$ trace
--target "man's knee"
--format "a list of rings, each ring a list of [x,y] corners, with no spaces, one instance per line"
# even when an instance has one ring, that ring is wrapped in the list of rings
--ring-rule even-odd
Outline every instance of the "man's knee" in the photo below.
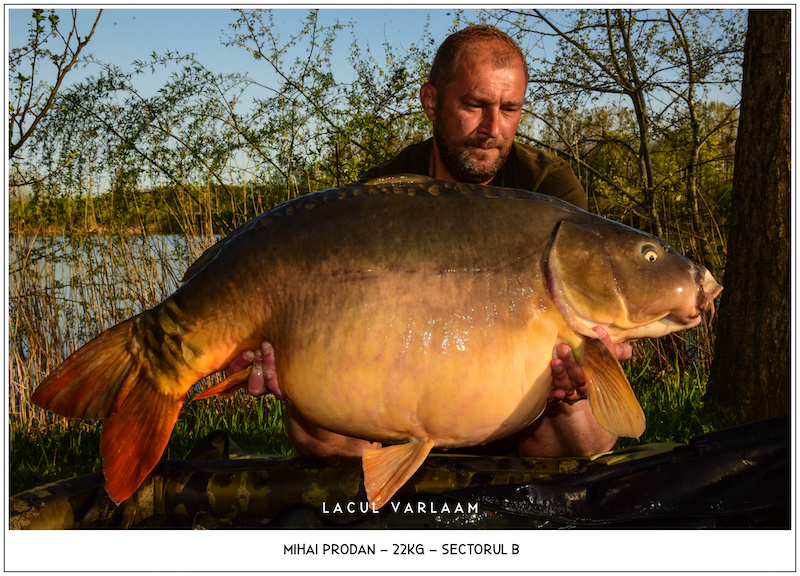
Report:
[[[519,456],[536,457],[584,457],[612,450],[618,438],[601,427],[593,415],[588,401],[579,401],[572,405],[564,403],[551,403],[541,417],[527,428],[519,435],[517,448]]]

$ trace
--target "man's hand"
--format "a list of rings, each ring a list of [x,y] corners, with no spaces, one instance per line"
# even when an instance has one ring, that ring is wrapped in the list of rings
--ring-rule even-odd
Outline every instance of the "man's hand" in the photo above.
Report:
[[[269,342],[262,342],[260,349],[253,351],[245,351],[233,360],[226,369],[228,376],[245,368],[249,365],[253,367],[248,379],[248,392],[255,397],[271,392],[278,400],[285,400],[280,387],[276,370],[274,349]]]
[[[565,344],[559,344],[556,350],[557,358],[551,361],[551,369],[553,377],[553,386],[549,398],[549,402],[559,402],[563,401],[572,404],[586,397],[586,382],[583,370],[576,361],[570,347]],[[631,345],[625,342],[617,344],[612,343],[607,331],[599,326],[592,329],[609,349],[620,361],[629,359],[632,355]]]

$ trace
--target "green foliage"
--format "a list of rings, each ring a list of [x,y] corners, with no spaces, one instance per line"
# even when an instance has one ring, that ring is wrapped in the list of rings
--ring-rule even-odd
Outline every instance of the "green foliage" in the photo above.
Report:
[[[744,40],[743,11],[719,10],[588,9],[584,10],[520,10],[488,11],[487,17],[505,25],[514,34],[531,42],[554,42],[556,47],[533,59],[532,78],[536,96],[532,112],[545,126],[540,135],[526,134],[572,159],[602,214],[611,207],[611,216],[629,216],[632,224],[674,242],[679,238],[700,260],[721,266],[724,249],[716,229],[724,225],[724,219],[714,222],[718,182],[709,182],[707,171],[730,165],[732,151],[718,139],[725,134],[735,134],[738,104],[722,109],[708,98],[713,90],[737,91],[741,80],[741,58]]]
[[[9,98],[8,151],[11,162],[10,183],[15,186],[34,182],[26,172],[37,170],[35,166],[25,162],[20,150],[54,106],[56,96],[66,76],[81,60],[80,54],[91,39],[103,10],[98,12],[91,29],[86,33],[81,33],[78,23],[78,11],[71,10],[71,25],[63,26],[54,10],[33,9],[28,28],[28,40],[21,46],[11,47],[9,51]]]
[[[273,25],[271,11],[242,11],[226,45],[241,47],[255,57],[248,73],[213,74],[192,56],[169,53],[134,62],[130,72],[113,65],[104,65],[101,73],[60,92],[51,113],[44,119],[25,150],[32,168],[22,180],[30,184],[12,188],[12,227],[17,230],[50,229],[61,221],[67,231],[107,230],[112,227],[105,213],[115,216],[124,229],[181,230],[206,236],[227,232],[278,202],[305,192],[354,181],[370,167],[389,158],[405,146],[424,137],[428,123],[417,104],[416,90],[428,70],[432,43],[425,29],[406,55],[385,44],[383,60],[361,47],[354,35],[349,53],[354,79],[335,78],[331,65],[333,45],[348,25],[321,26],[316,11],[310,11],[300,30],[283,42]],[[172,71],[163,88],[150,96],[136,90],[136,76],[163,70]]]
[[[26,428],[17,422],[11,421],[9,429],[9,495],[44,484],[103,469],[99,449],[99,425],[95,423],[79,422],[70,422],[68,426],[43,429],[36,427]]]
[[[697,367],[685,369],[677,362],[661,374],[655,375],[649,370],[652,359],[652,352],[646,352],[644,356],[626,364],[626,372],[635,393],[645,413],[647,424],[646,430],[640,439],[621,439],[618,444],[619,449],[640,444],[661,442],[670,443],[685,443],[695,436],[706,433],[731,425],[731,419],[719,410],[709,409],[704,402],[707,380],[707,376]]]
[[[422,30],[420,41],[411,45],[408,54],[398,55],[391,46],[384,44],[384,63],[375,58],[368,48],[362,49],[357,38],[353,36],[348,58],[354,72],[353,80],[336,78],[331,66],[331,55],[338,34],[351,25],[338,23],[330,27],[321,26],[316,9],[309,12],[300,31],[283,41],[274,25],[272,11],[241,11],[227,45],[245,48],[265,70],[253,69],[249,76],[270,73],[278,76],[279,84],[273,95],[254,98],[253,134],[262,147],[257,152],[275,168],[278,181],[309,181],[310,187],[344,184],[354,181],[370,167],[386,160],[412,141],[421,139],[424,125],[424,116],[415,104],[417,91],[429,54],[428,29]],[[302,52],[289,64],[285,59],[299,46]]]
[[[245,454],[276,455],[291,455],[295,453],[283,428],[282,417],[282,404],[272,396],[250,397],[242,392],[229,399],[213,398],[189,403],[185,406],[166,451],[164,457],[168,459],[183,459],[199,440],[216,430],[225,430]]]
[[[427,26],[403,53],[385,43],[377,54],[352,32],[348,47],[343,42],[351,23],[321,24],[318,10],[311,10],[293,31],[278,30],[270,10],[241,10],[224,44],[253,57],[247,73],[212,74],[194,56],[168,53],[133,63],[130,72],[113,65],[62,92],[25,151],[31,171],[20,178],[32,185],[12,188],[12,229],[29,229],[65,221],[66,230],[108,229],[110,225],[97,210],[97,199],[111,194],[106,212],[119,210],[125,228],[198,232],[207,237],[224,233],[278,201],[324,187],[347,183],[428,133],[428,123],[417,102],[417,88],[425,80],[436,44]],[[713,102],[713,90],[737,91],[743,34],[742,11],[721,10],[490,10],[481,16],[510,31],[529,53],[534,100],[520,127],[519,137],[570,158],[598,212],[659,234],[720,272],[724,264],[725,220],[738,108]],[[171,73],[161,89],[149,96],[136,91],[136,76],[158,71]],[[346,50],[353,77],[337,77],[331,63],[334,50]],[[259,192],[270,186],[269,202]]]

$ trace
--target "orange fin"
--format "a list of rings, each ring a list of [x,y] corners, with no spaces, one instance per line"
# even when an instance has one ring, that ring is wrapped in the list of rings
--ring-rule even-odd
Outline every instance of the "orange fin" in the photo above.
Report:
[[[100,452],[103,458],[103,469],[106,480],[105,488],[112,500],[119,503],[127,499],[136,491],[148,474],[159,461],[167,445],[187,394],[170,394],[162,392],[150,385],[138,385],[132,390],[116,413],[105,420],[102,429],[100,443]]]
[[[588,387],[588,398],[594,415],[600,425],[609,432],[618,436],[639,438],[646,428],[645,414],[638,402],[619,362],[601,340],[593,339],[585,341],[585,354],[582,364]]]
[[[368,500],[371,508],[378,509],[385,505],[389,500],[411,477],[423,463],[435,444],[432,440],[414,440],[407,443],[389,446],[378,449],[366,449],[362,456],[362,463],[364,474],[364,481]]]
[[[162,353],[165,348],[169,352],[178,345],[174,339],[170,341],[157,320],[158,316],[151,310],[117,325],[102,333],[70,356],[38,386],[31,399],[34,403],[48,410],[70,418],[105,419],[101,434],[100,450],[103,457],[106,488],[113,500],[120,502],[129,497],[159,460],[166,445],[190,386],[203,375],[190,369],[178,355]],[[144,350],[143,346],[158,346],[156,350]]]
[[[112,414],[134,386],[142,367],[141,361],[128,350],[133,338],[135,317],[105,331],[71,355],[48,376],[35,390],[31,400],[37,405],[68,418],[100,419]]]
[[[250,373],[252,369],[252,364],[244,369],[237,372],[228,377],[219,383],[195,395],[192,401],[219,395],[225,397],[230,397],[238,390],[246,387]]]

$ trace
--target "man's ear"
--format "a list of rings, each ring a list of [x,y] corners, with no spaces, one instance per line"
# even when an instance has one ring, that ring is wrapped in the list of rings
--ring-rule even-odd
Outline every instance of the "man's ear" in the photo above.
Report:
[[[437,98],[437,92],[435,87],[429,82],[427,82],[420,87],[420,101],[425,112],[428,118],[432,123],[435,119],[435,113]]]

